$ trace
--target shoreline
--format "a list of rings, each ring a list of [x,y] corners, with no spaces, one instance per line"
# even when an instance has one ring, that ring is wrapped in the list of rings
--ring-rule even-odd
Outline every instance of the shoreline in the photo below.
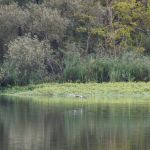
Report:
[[[2,90],[0,90],[0,97],[4,97],[9,100],[16,102],[20,102],[23,101],[37,103],[39,104],[60,106],[63,105],[73,106],[98,105],[108,104],[113,105],[141,105],[145,104],[150,106],[150,82],[144,83],[146,82],[136,82],[138,83],[132,82],[116,82],[112,83],[108,82],[110,83],[47,83],[35,85],[21,86],[23,87],[17,86],[15,86],[10,88],[6,88]]]
[[[108,83],[47,83],[34,85],[20,86],[16,86],[5,88],[0,90],[0,95],[9,95],[32,96],[50,96],[67,95],[81,97],[91,96],[102,95],[111,95],[109,94],[116,95],[140,95],[150,95],[150,82],[116,82],[112,83],[110,82]]]

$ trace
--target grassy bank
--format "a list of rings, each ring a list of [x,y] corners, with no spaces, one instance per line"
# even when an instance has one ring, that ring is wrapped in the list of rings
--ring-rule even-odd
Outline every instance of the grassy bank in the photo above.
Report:
[[[20,87],[21,86],[16,86],[9,88],[1,89],[0,92],[1,97],[2,95],[2,99],[3,101],[6,97],[7,102],[8,100],[16,102],[20,102],[23,101],[28,102],[32,102],[35,104],[40,104],[47,105],[49,104],[53,106],[62,106],[66,105],[71,106],[85,106],[89,105],[89,106],[101,104],[130,105],[134,104],[135,105],[143,104],[150,105],[150,82],[136,82],[138,83],[132,82],[116,82],[114,83],[100,83],[102,84],[94,83],[88,83],[84,84],[82,82],[81,84],[77,83],[65,83],[61,84],[57,83],[51,83],[35,85],[31,85]]]
[[[142,96],[150,97],[150,82],[144,83],[146,82],[136,82],[138,83],[130,82],[129,83],[123,82],[117,82],[115,83],[99,83],[101,84],[95,83],[85,83],[87,84],[79,83],[65,83],[61,84],[57,83],[51,83],[35,85],[31,85],[20,87],[21,86],[16,86],[9,88],[1,89],[0,94],[3,95],[26,96],[67,96],[71,97],[76,95],[87,96],[85,97],[101,96],[108,97],[113,95],[114,96],[125,96],[144,97]]]

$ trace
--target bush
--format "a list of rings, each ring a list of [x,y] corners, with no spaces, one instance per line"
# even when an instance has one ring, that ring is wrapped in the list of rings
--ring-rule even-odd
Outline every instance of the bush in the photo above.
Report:
[[[11,42],[10,43],[8,46],[8,55],[6,56],[5,67],[7,71],[7,76],[11,77],[14,80],[15,84],[26,84],[34,82],[34,83],[39,82],[47,75],[46,67],[45,62],[46,58],[50,56],[50,48],[43,42],[39,42],[36,38],[32,38],[29,36],[25,36],[23,37],[19,37],[15,40]]]

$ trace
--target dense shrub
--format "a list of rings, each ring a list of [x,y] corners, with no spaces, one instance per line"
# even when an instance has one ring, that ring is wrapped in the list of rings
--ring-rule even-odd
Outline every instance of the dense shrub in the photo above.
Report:
[[[7,76],[11,77],[17,85],[18,84],[26,84],[34,82],[38,82],[42,80],[47,74],[45,62],[46,58],[48,58],[50,55],[51,50],[50,49],[44,42],[39,42],[36,38],[32,38],[29,36],[25,36],[23,37],[19,37],[13,41],[8,45],[8,54],[6,57],[5,67],[7,71]]]

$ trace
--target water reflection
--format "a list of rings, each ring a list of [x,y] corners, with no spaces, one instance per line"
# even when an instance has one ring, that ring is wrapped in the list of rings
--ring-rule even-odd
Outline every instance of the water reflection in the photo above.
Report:
[[[73,107],[69,108],[64,106],[60,107],[38,105],[28,102],[14,102],[1,99],[0,102],[0,150],[150,150],[150,109],[149,105],[123,105],[125,106],[117,105],[100,105],[89,107],[90,106],[78,107]]]

